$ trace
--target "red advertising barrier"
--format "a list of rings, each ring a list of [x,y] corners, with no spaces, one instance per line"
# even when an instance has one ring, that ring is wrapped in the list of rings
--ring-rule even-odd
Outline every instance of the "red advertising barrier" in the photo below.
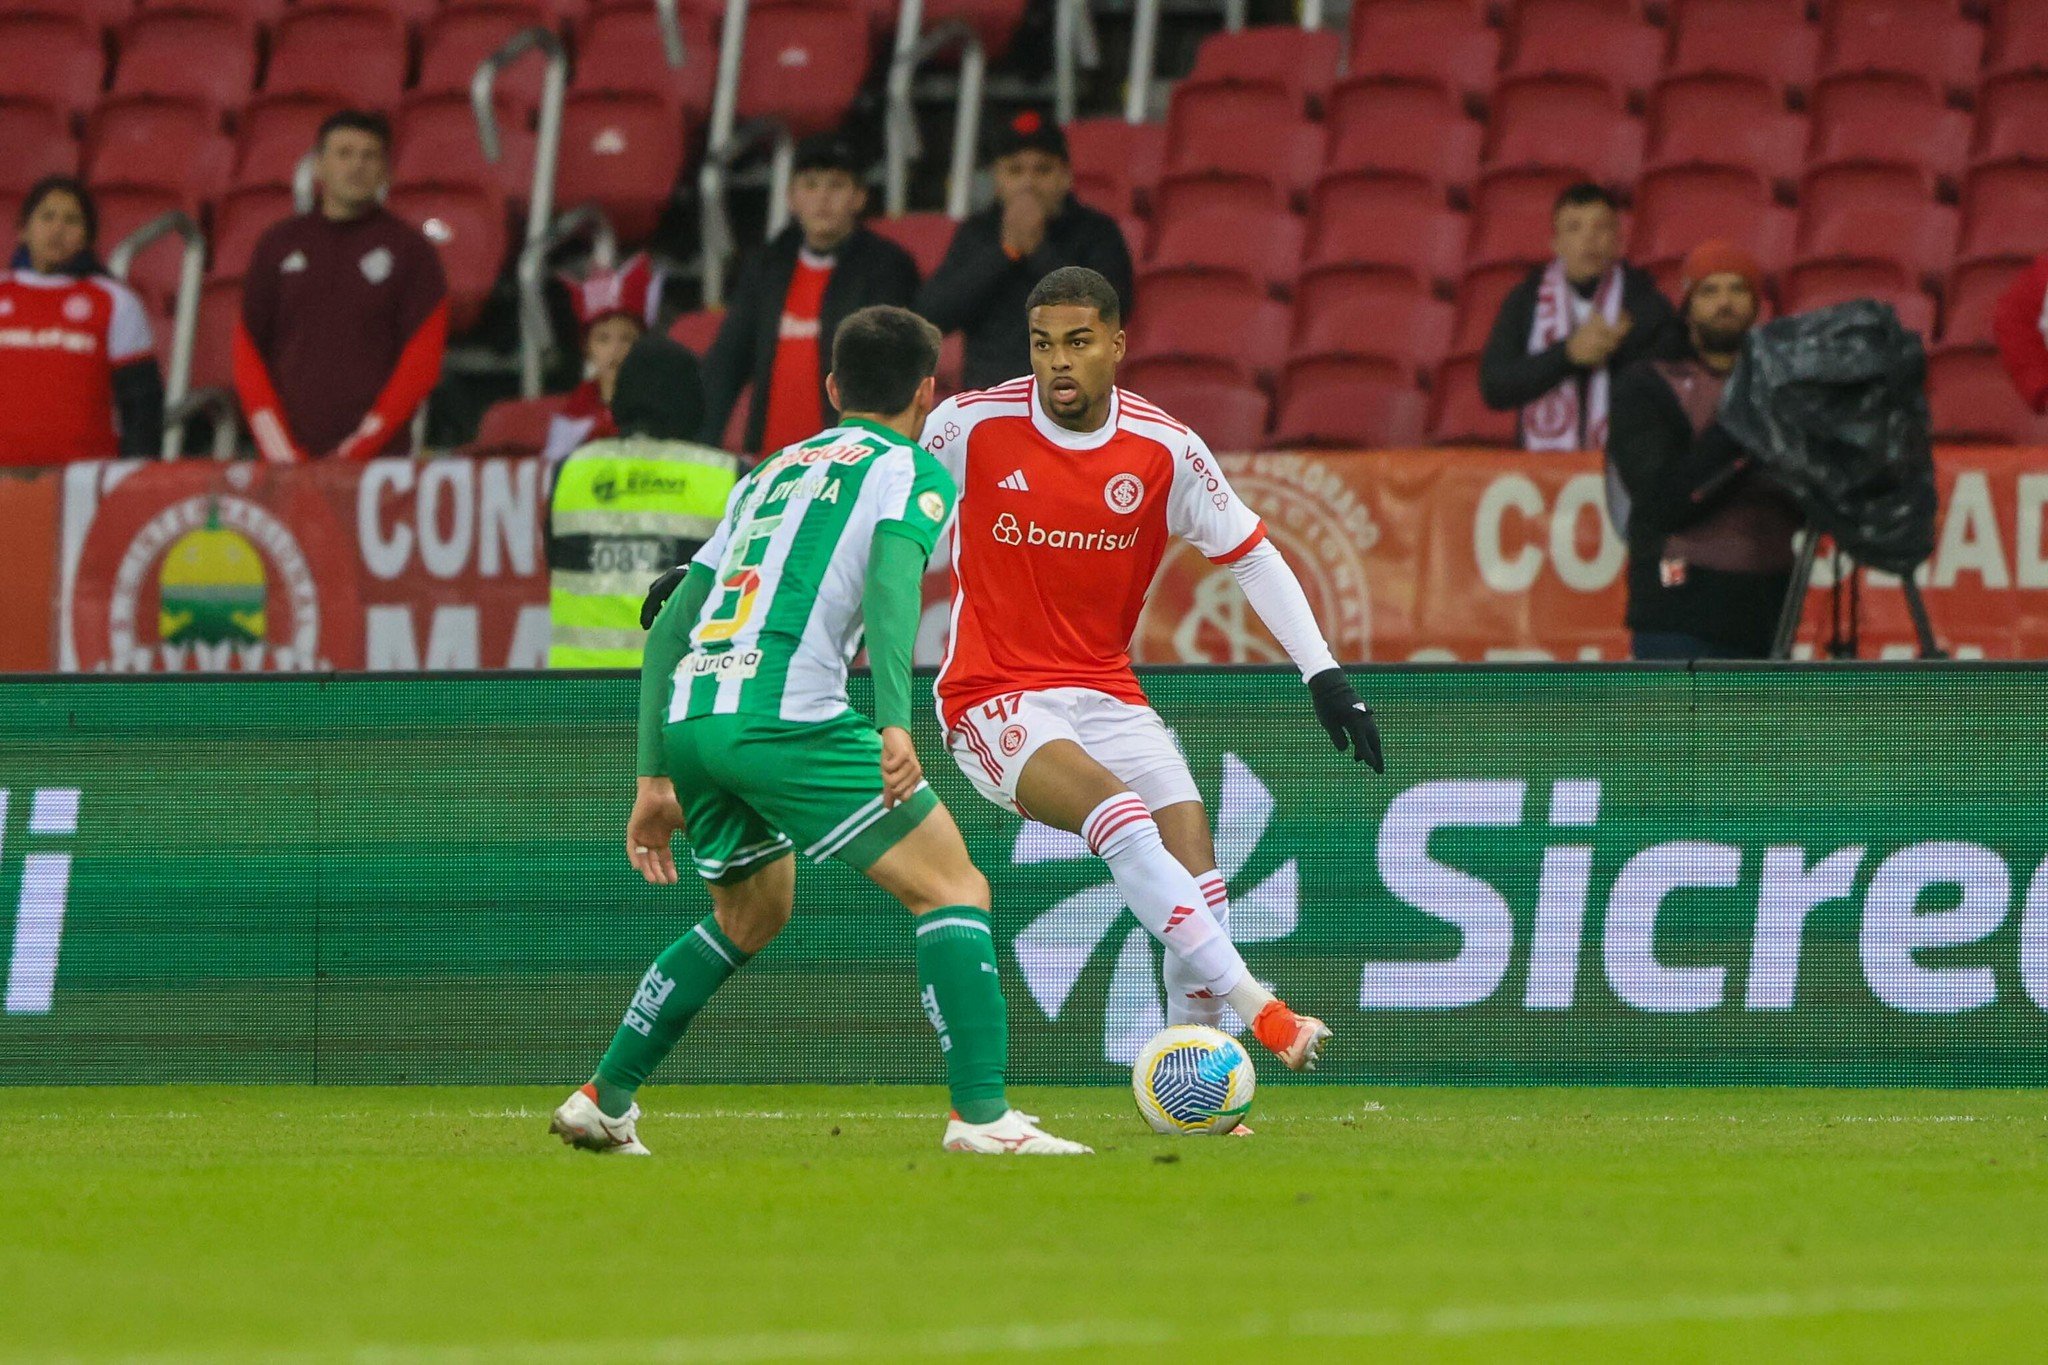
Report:
[[[9,588],[0,610],[0,668],[145,671],[539,667],[549,636],[538,461],[455,460],[279,467],[254,463],[92,464],[0,481],[0,566]],[[1225,456],[1232,479],[1296,567],[1340,656],[1347,660],[1625,658],[1623,548],[1606,522],[1598,456],[1426,450]],[[1921,575],[1941,642],[1959,656],[2048,658],[2048,451],[1949,446],[1937,454],[1941,499],[1936,553]],[[1278,662],[1282,656],[1224,571],[1177,545],[1156,582],[1134,651],[1145,662]],[[1896,586],[1873,573],[1863,595],[1863,657],[1910,655],[1913,636]],[[923,658],[935,659],[943,629],[944,576],[932,574]],[[1829,576],[1824,562],[1810,601],[1802,653],[1824,636]]]

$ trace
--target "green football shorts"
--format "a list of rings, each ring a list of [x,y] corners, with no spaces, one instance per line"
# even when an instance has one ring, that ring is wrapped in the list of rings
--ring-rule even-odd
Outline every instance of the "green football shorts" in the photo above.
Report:
[[[831,720],[817,723],[789,722],[742,715],[713,715],[673,722],[664,727],[667,766],[686,820],[686,835],[698,873],[706,882],[740,882],[795,847],[815,862],[834,857],[862,872],[916,828],[939,801],[926,783],[908,800],[890,809],[883,806],[880,738],[867,719],[850,710]]]

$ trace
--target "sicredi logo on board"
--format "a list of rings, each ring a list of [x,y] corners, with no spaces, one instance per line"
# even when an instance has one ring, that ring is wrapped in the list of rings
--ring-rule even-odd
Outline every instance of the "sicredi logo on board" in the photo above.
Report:
[[[4,998],[5,1014],[43,1014],[51,1011],[68,891],[72,854],[65,848],[47,846],[44,841],[76,834],[81,796],[78,788],[37,788],[17,793],[0,787],[0,834],[5,834],[10,797],[26,798],[30,806],[25,829],[31,846],[22,859],[21,879]],[[8,851],[0,845],[0,858]]]

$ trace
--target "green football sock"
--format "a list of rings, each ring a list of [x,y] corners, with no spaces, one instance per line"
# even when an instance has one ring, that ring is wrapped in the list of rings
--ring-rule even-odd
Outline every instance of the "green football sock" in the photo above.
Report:
[[[1004,1082],[1007,1058],[1007,1016],[997,971],[989,912],[972,907],[954,906],[941,908],[916,918],[915,951],[923,1006],[937,1033],[946,1062],[953,1109],[968,1123],[986,1123],[1000,1117],[1008,1109]]]
[[[662,952],[645,974],[593,1079],[599,1106],[610,1118],[623,1114],[652,1070],[677,1044],[693,1018],[719,987],[749,959],[719,929],[714,915],[709,915]]]

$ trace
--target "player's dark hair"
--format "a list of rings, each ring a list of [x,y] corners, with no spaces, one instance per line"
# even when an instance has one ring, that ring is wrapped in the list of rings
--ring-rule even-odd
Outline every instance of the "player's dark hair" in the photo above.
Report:
[[[329,116],[319,125],[315,143],[316,149],[323,149],[330,134],[342,130],[354,130],[370,134],[379,140],[384,149],[388,152],[392,139],[390,123],[385,116],[374,111],[353,109],[343,109]]]
[[[1568,186],[1559,193],[1553,205],[1553,219],[1565,209],[1595,204],[1601,204],[1618,213],[1621,206],[1615,196],[1600,185],[1589,182],[1580,182]]]
[[[56,192],[70,195],[78,204],[85,222],[86,237],[85,244],[88,251],[96,245],[98,223],[96,207],[92,196],[83,183],[74,177],[62,175],[49,175],[35,182],[24,199],[18,217],[17,227],[25,229],[30,219],[45,199]]]
[[[861,309],[848,316],[836,330],[832,344],[832,371],[843,412],[891,417],[909,408],[920,384],[936,372],[942,335],[931,323],[905,308],[880,305]]]
[[[1101,273],[1085,267],[1069,266],[1059,268],[1044,276],[1032,290],[1027,300],[1027,313],[1042,306],[1085,306],[1094,308],[1105,324],[1115,326],[1121,321],[1121,302],[1115,289]]]

